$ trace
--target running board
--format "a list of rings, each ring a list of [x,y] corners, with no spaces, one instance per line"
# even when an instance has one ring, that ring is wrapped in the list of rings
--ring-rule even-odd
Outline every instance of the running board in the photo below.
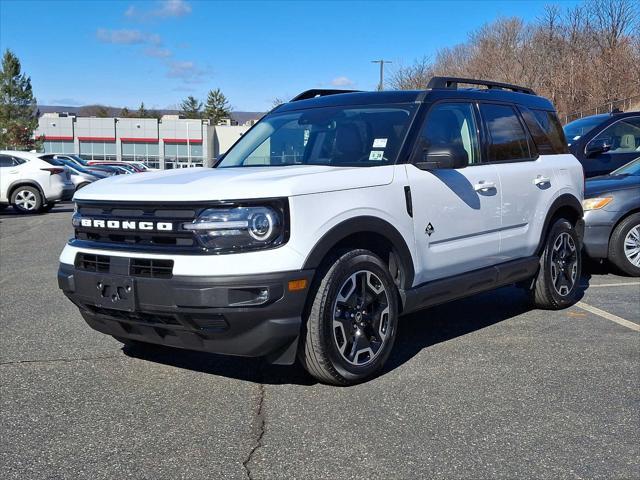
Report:
[[[539,257],[532,256],[516,260],[458,275],[444,279],[432,281],[402,292],[403,308],[402,314],[410,313],[418,310],[500,287],[531,278],[535,275],[539,267]]]

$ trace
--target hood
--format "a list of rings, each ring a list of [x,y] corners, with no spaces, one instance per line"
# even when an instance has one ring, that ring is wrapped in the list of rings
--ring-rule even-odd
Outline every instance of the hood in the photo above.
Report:
[[[109,177],[85,187],[74,196],[76,200],[183,201],[204,201],[284,197],[384,185],[393,182],[394,165],[375,167],[343,167],[303,165],[276,167],[190,168]]]
[[[637,187],[640,187],[640,176],[628,175],[603,175],[601,176],[593,177],[587,180],[585,191],[585,198],[589,198],[605,192],[610,192]]]

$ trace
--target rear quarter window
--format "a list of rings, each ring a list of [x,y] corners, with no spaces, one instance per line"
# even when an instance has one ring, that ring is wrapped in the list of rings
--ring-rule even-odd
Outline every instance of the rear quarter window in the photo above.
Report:
[[[559,154],[568,153],[568,147],[564,132],[555,112],[534,109],[532,112],[547,138],[548,141],[553,149],[553,153]]]

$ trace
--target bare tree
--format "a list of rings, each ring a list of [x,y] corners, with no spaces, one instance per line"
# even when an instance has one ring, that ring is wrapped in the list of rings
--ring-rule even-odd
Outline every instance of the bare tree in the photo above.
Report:
[[[392,73],[388,86],[398,89],[424,89],[433,74],[488,79],[530,86],[543,95],[551,99],[562,116],[578,111],[605,104],[613,105],[615,101],[640,94],[640,3],[636,0],[592,0],[565,10],[555,5],[547,6],[540,18],[528,23],[519,18],[500,18],[471,33],[466,43],[439,50],[432,61],[425,57],[408,66],[402,66]]]

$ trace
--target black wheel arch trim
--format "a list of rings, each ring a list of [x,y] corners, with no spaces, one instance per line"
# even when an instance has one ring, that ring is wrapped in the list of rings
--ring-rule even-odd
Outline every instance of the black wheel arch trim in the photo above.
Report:
[[[551,226],[551,222],[560,210],[567,207],[573,210],[578,218],[578,225],[576,225],[581,244],[582,243],[584,231],[583,210],[581,203],[575,196],[566,193],[559,196],[552,204],[548,210],[543,226],[542,233],[536,253],[538,255],[540,255],[544,247],[549,230]]]
[[[47,203],[47,199],[40,185],[36,182],[32,180],[25,180],[19,179],[12,182],[7,190],[8,193],[7,198],[9,202],[11,202],[11,198],[15,190],[21,186],[28,186],[36,188],[39,192],[42,198],[43,205]]]
[[[394,226],[385,220],[371,216],[360,216],[347,219],[338,224],[325,233],[315,245],[306,259],[302,269],[317,269],[331,249],[343,240],[354,234],[370,232],[381,235],[391,244],[400,261],[403,274],[403,283],[402,288],[407,289],[412,286],[415,273],[410,249],[402,235]]]

